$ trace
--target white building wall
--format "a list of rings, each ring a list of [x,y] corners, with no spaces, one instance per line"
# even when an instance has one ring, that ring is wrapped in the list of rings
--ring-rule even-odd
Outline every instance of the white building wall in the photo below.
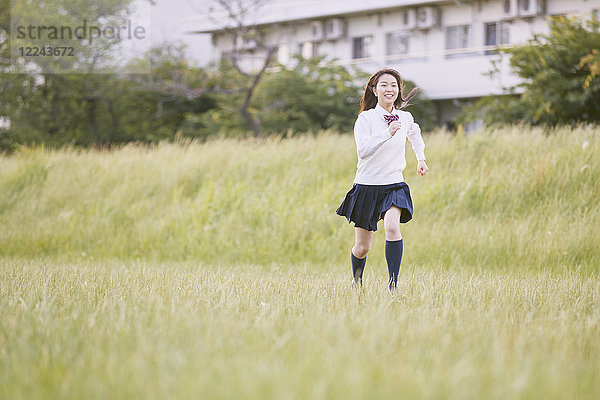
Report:
[[[487,95],[505,93],[505,88],[519,84],[519,78],[510,73],[508,58],[486,52],[496,47],[485,47],[486,36],[485,23],[502,22],[508,30],[509,46],[528,41],[536,33],[548,33],[547,16],[562,14],[579,14],[600,9],[600,0],[545,0],[546,15],[540,16],[508,18],[503,9],[504,0],[442,1],[378,0],[370,3],[363,0],[333,0],[327,1],[305,0],[289,0],[285,8],[286,1],[281,1],[268,12],[262,14],[263,21],[278,23],[270,26],[271,32],[266,38],[266,42],[281,47],[278,56],[283,63],[291,62],[293,55],[299,52],[302,44],[313,42],[316,47],[305,55],[315,54],[337,59],[344,65],[355,65],[371,73],[382,67],[392,67],[421,87],[427,96],[445,107],[452,103],[452,110],[440,109],[440,120],[446,120],[459,109],[462,102],[452,100],[476,98]],[[400,31],[404,10],[432,5],[437,9],[440,17],[438,23],[430,29],[408,31],[408,54],[387,55],[387,33]],[[315,40],[311,25],[316,21],[325,21],[334,18],[341,18],[346,25],[345,35],[335,40]],[[471,38],[467,48],[447,50],[447,27],[469,25]],[[353,59],[353,38],[372,36],[371,58]],[[232,49],[232,41],[223,35],[216,35],[214,42],[216,59]],[[247,69],[259,68],[264,60],[263,52],[247,51],[243,65]],[[499,73],[493,77],[488,76],[493,60],[500,60]],[[310,51],[310,43],[303,48]]]

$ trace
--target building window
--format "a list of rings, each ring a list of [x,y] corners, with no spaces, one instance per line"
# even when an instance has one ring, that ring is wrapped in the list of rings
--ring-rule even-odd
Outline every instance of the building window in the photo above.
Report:
[[[352,43],[353,43],[352,58],[355,59],[368,58],[372,56],[372,52],[373,38],[372,36],[365,36],[363,37],[354,37]]]
[[[446,50],[464,49],[472,47],[472,30],[471,25],[461,25],[457,26],[452,26],[446,27]],[[452,58],[464,56],[468,55],[467,53],[453,52],[449,52],[451,53],[446,55],[446,58]]]
[[[396,55],[407,54],[409,50],[409,33],[404,31],[398,32],[391,32],[386,35],[386,55]]]
[[[446,49],[450,50],[453,49],[459,49],[471,47],[472,45],[471,25],[461,25],[455,26],[446,27]]]
[[[303,42],[305,43],[300,43],[298,46],[298,52],[303,58],[308,59],[314,58],[319,56],[319,43],[313,42]]]
[[[484,27],[485,31],[485,46],[496,46],[509,43],[509,24],[502,22],[495,22],[491,23],[486,23]],[[494,51],[487,50],[485,53],[487,55],[496,53]]]
[[[491,23],[485,23],[485,46],[491,46],[500,45],[509,43],[509,24],[502,22],[495,22]]]

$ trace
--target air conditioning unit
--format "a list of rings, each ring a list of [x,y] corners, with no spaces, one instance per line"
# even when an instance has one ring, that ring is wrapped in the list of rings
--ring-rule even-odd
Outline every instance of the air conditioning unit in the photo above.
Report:
[[[546,10],[546,4],[545,0],[518,0],[518,12],[520,17],[533,17],[539,15],[544,15]]]
[[[439,21],[439,17],[438,10],[434,7],[422,7],[417,9],[416,14],[416,27],[419,29],[428,29],[433,27],[437,25]]]
[[[519,13],[518,12],[518,0],[503,0],[502,10],[503,12],[503,19],[508,20],[517,18]]]
[[[321,21],[313,21],[310,26],[311,30],[311,37],[313,41],[319,41],[323,39],[324,37],[324,31],[323,22]]]
[[[405,9],[405,10],[401,12],[400,19],[399,28],[403,30],[410,30],[415,29],[417,25],[416,16],[416,10],[414,9]]]
[[[345,25],[344,20],[337,18],[333,19],[326,20],[324,27],[325,27],[325,39],[330,40],[334,40],[343,37],[345,33]]]

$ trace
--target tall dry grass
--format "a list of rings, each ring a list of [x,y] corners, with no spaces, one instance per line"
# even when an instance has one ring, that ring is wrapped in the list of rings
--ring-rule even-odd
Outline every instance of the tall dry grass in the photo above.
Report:
[[[129,146],[109,152],[103,151],[24,149],[16,155],[0,157],[0,399],[102,398],[187,399],[191,398],[302,399],[414,398],[419,399],[594,399],[599,392],[600,338],[600,142],[597,127],[562,128],[550,133],[518,126],[462,138],[440,132],[426,136],[429,176],[416,177],[414,156],[409,151],[406,181],[410,184],[415,205],[414,220],[402,227],[406,248],[397,293],[388,294],[382,232],[378,232],[366,266],[364,291],[351,287],[348,260],[354,229],[334,212],[352,183],[356,160],[352,137],[333,133],[285,140],[214,141],[202,144],[162,144],[153,148]]]
[[[600,281],[598,276],[586,277],[579,273],[450,271],[443,268],[415,268],[401,274],[398,294],[389,295],[385,279],[368,275],[368,284],[362,293],[350,287],[347,274],[234,265],[206,269],[194,263],[149,264],[145,262],[65,263],[0,259],[0,399],[211,399],[215,398],[246,399],[524,399],[595,399],[600,391]]]
[[[304,265],[329,270],[335,265],[346,264],[353,237],[353,228],[334,212],[352,183],[356,160],[352,136],[332,134],[283,140],[216,141],[191,145],[164,144],[151,148],[130,145],[112,152],[32,149],[0,160],[0,255],[59,259],[126,260],[130,259],[196,261],[209,265],[232,263],[264,265]],[[412,190],[415,206],[414,220],[401,228],[405,239],[405,265],[443,265],[449,268],[538,269],[560,270],[571,267],[596,272],[600,263],[600,145],[598,127],[562,128],[548,134],[536,129],[514,127],[462,137],[441,133],[425,136],[430,174],[423,178],[415,175],[415,157],[408,149],[405,177]],[[378,232],[369,260],[377,265],[383,263],[383,232]]]

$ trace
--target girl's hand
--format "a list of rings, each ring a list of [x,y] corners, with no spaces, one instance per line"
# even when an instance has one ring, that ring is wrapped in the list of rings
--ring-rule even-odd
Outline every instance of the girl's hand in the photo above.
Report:
[[[401,128],[401,124],[400,121],[393,121],[389,126],[389,131],[392,136]]]
[[[429,170],[426,164],[425,160],[419,160],[417,166],[417,174],[422,176],[426,175]]]

